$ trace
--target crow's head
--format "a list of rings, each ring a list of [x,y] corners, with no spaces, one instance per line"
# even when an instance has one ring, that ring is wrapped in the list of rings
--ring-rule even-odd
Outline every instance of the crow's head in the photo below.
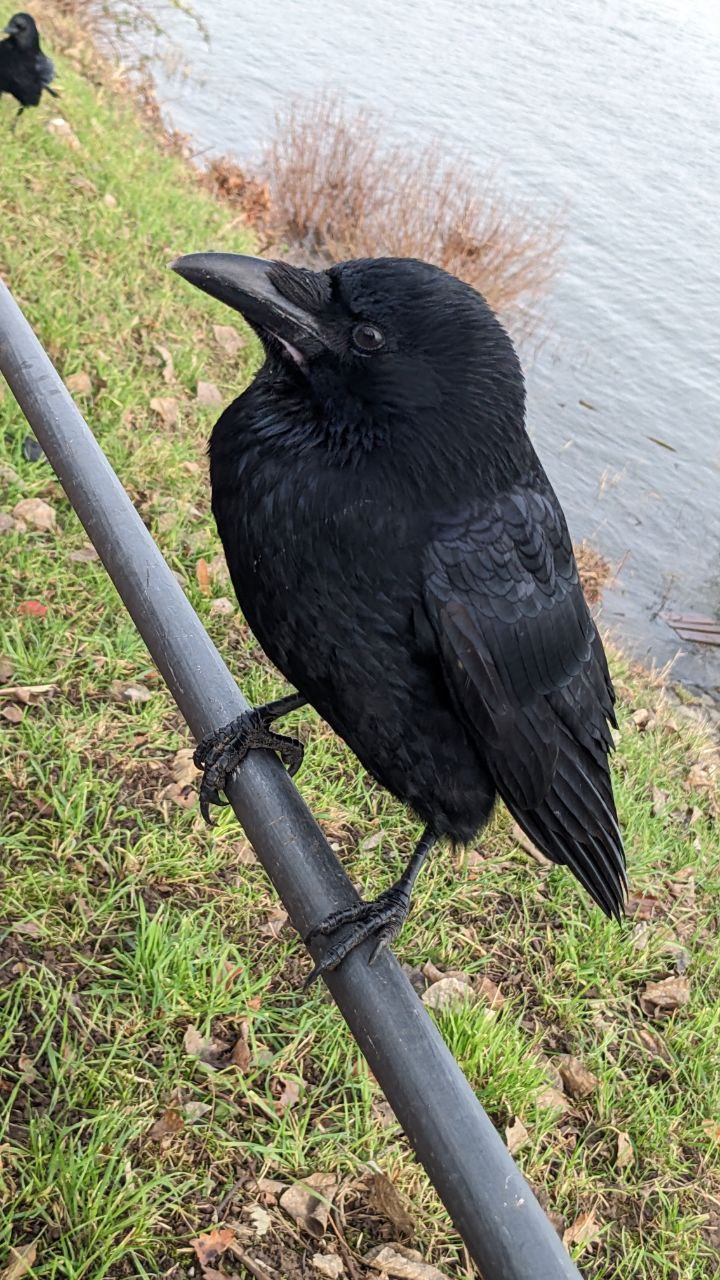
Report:
[[[4,29],[5,33],[14,39],[15,44],[21,49],[33,49],[39,42],[37,27],[35,21],[31,15],[23,12],[14,15]]]
[[[259,378],[273,380],[279,394],[306,397],[314,420],[325,419],[335,439],[339,430],[362,440],[366,449],[401,432],[439,433],[444,425],[477,431],[483,419],[494,428],[492,434],[522,430],[524,414],[524,386],[520,366],[510,339],[480,294],[438,267],[413,259],[380,258],[350,261],[316,272],[282,263],[223,253],[191,254],[172,263],[173,269],[193,284],[239,311],[262,339],[267,359]]]

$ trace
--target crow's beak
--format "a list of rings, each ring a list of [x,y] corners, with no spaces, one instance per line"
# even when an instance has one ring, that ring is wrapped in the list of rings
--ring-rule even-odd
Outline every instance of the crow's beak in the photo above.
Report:
[[[269,335],[277,339],[296,362],[302,364],[306,358],[321,350],[324,345],[319,324],[316,318],[295,303],[284,297],[273,284],[270,278],[275,263],[258,258],[227,253],[192,253],[169,264],[172,269],[189,282],[238,311],[262,337]]]

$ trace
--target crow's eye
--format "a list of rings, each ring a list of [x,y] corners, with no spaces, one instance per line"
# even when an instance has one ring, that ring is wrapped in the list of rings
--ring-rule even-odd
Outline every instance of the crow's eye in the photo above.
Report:
[[[384,336],[378,328],[368,323],[359,323],[354,328],[352,334],[353,343],[358,350],[365,354],[376,352],[384,346],[385,341]]]

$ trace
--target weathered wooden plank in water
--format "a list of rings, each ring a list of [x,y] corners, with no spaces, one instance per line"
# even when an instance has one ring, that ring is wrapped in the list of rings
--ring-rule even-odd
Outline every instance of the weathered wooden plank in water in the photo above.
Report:
[[[681,639],[691,642],[716,646],[720,646],[720,621],[702,615],[691,613],[686,614],[671,612],[665,612],[660,615],[676,633]]]

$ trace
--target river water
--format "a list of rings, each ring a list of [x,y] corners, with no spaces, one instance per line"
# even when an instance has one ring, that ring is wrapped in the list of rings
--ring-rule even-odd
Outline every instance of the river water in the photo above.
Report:
[[[720,0],[433,0],[204,0],[191,0],[210,32],[207,46],[190,20],[175,12],[162,23],[194,71],[191,79],[160,73],[156,87],[171,122],[196,138],[198,150],[233,154],[241,162],[257,157],[285,98],[335,86],[350,104],[364,104],[386,114],[392,136],[423,142],[433,138],[495,172],[510,196],[560,214],[566,229],[559,272],[545,309],[542,346],[526,359],[530,430],[565,509],[574,538],[591,540],[619,569],[616,586],[605,595],[602,619],[640,659],[663,663],[675,657],[678,677],[720,691],[720,648],[682,644],[659,615],[664,609],[720,615]]]

